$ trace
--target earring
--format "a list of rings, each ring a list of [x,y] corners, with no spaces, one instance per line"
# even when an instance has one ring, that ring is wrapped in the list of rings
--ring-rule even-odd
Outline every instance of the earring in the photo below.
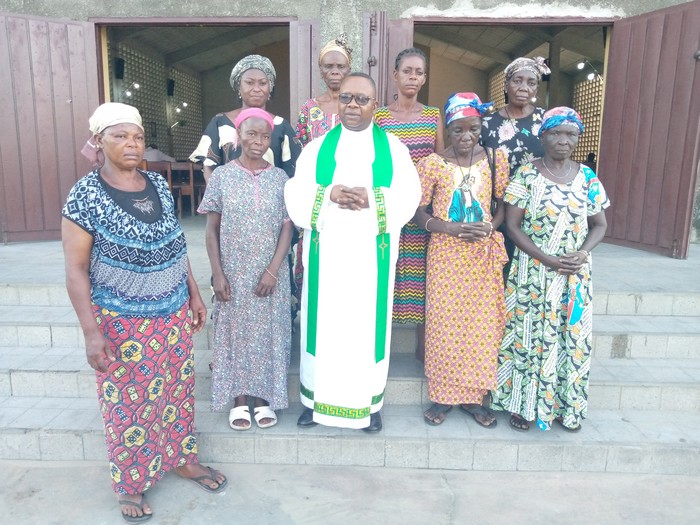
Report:
[[[240,92],[239,92],[238,96],[239,100],[242,100],[242,96]]]
[[[507,104],[509,101],[509,99],[507,91],[504,91],[504,95],[505,103]]]

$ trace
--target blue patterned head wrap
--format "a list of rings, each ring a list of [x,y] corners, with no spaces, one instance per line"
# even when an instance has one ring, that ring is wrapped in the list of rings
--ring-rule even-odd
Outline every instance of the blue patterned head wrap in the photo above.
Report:
[[[544,113],[542,124],[537,135],[541,137],[544,131],[548,130],[563,124],[573,124],[577,126],[581,135],[584,131],[584,127],[580,115],[574,110],[568,107],[563,106],[550,109]]]
[[[450,96],[444,108],[446,126],[455,120],[472,116],[481,117],[489,112],[489,109],[493,106],[492,102],[482,103],[477,94],[470,92],[463,92],[461,93],[456,93]]]

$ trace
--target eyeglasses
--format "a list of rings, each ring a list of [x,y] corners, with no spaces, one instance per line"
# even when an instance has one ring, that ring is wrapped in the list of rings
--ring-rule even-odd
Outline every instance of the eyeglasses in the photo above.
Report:
[[[343,104],[348,104],[354,99],[356,103],[360,106],[364,106],[368,104],[371,100],[375,100],[375,98],[366,96],[366,95],[347,93],[341,93],[339,96],[339,102]]]

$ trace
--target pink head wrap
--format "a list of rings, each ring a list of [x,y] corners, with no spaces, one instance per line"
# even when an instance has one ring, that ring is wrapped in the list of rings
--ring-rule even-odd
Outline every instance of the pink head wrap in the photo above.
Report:
[[[239,129],[241,124],[246,120],[250,118],[260,118],[266,121],[269,125],[272,131],[274,129],[274,125],[273,116],[265,110],[258,108],[248,108],[241,111],[236,118],[234,122],[235,128]]]

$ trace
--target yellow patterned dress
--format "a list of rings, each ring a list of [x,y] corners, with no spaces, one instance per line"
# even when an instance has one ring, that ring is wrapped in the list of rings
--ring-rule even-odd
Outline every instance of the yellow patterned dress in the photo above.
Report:
[[[486,391],[495,388],[498,352],[503,334],[505,309],[502,275],[502,269],[507,260],[502,235],[496,231],[492,236],[476,243],[468,243],[446,234],[432,233],[429,245],[427,261],[426,326],[426,348],[425,369],[431,401],[443,404],[481,403]],[[465,209],[474,210],[480,209],[484,220],[491,220],[492,173],[486,157],[470,167],[460,167],[447,161],[435,153],[420,161],[417,167],[421,180],[423,194],[421,206],[432,205],[434,217],[447,221],[467,222]],[[509,176],[508,159],[504,152],[496,150],[495,196],[503,197]],[[466,173],[470,183],[466,198],[463,183]]]

